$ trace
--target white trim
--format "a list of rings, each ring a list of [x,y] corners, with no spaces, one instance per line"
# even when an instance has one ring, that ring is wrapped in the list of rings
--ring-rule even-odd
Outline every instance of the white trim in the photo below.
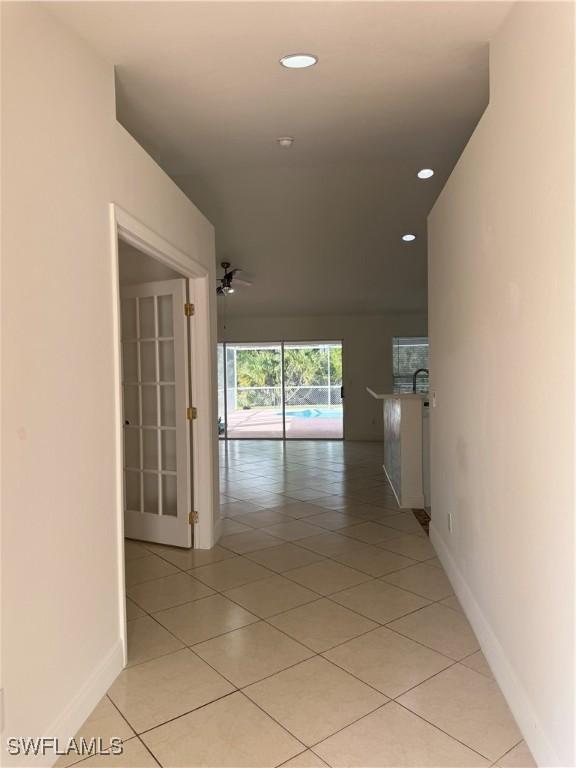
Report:
[[[432,521],[430,527],[430,539],[445,570],[466,616],[470,622],[482,649],[530,750],[539,766],[564,766],[553,745],[549,740],[538,716],[531,705],[529,696],[515,672],[513,665],[468,585],[445,543],[437,531]]]
[[[425,505],[424,495],[420,495],[418,496],[408,497],[405,499],[403,504],[398,506],[404,509],[424,509]]]
[[[222,534],[222,518],[219,516],[216,521],[214,525],[214,544],[218,541]]]
[[[124,665],[124,651],[122,641],[119,639],[101,661],[79,691],[67,704],[45,731],[44,738],[57,738],[65,742],[70,738],[70,734],[76,734],[106,692],[120,673]],[[44,755],[39,755],[34,758],[34,766],[52,766],[54,762],[54,753],[48,752]]]
[[[122,419],[123,406],[122,401],[121,319],[119,281],[118,238],[115,205],[110,205],[110,215],[112,296],[113,364],[114,394],[114,417],[115,421],[114,438],[114,459],[116,487],[115,501],[116,507],[116,554],[118,570],[118,603],[120,638],[123,650],[123,668],[127,663],[127,623],[125,595],[124,521],[123,508],[124,489],[123,470],[123,448]]]
[[[195,306],[195,313],[190,329],[192,397],[198,413],[194,426],[193,454],[194,494],[194,509],[199,512],[199,518],[194,531],[194,548],[211,549],[219,537],[214,530],[214,520],[219,518],[219,496],[217,464],[218,460],[217,402],[213,395],[217,390],[217,382],[214,357],[211,353],[210,314],[210,295],[214,288],[207,272],[204,276],[190,281],[190,297]]]
[[[171,267],[185,276],[193,278],[200,277],[207,277],[209,273],[207,269],[191,257],[174,246],[130,214],[112,202],[111,206],[114,212],[117,236],[144,253]]]

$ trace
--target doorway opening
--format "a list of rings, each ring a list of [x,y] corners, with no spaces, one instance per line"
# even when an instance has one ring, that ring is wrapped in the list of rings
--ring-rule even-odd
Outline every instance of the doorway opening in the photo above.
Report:
[[[282,341],[263,343],[223,343],[218,346],[219,435],[223,439],[343,439],[342,341],[322,341],[290,342]]]
[[[209,549],[214,545],[215,531],[214,517],[218,509],[218,481],[215,466],[217,447],[213,412],[215,377],[213,362],[211,303],[212,283],[208,269],[174,246],[115,204],[110,204],[112,277],[115,300],[112,308],[114,336],[116,505],[119,607],[125,665],[128,659],[128,633],[125,583],[134,583],[130,553],[146,554],[146,549],[125,537],[151,543],[146,545],[168,550],[175,555],[192,556],[194,549]]]

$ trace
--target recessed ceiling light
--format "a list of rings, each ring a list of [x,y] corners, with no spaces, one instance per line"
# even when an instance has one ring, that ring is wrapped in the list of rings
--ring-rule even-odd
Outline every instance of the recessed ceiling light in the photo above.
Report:
[[[302,53],[283,56],[280,60],[281,65],[287,68],[300,69],[310,67],[316,64],[318,60],[318,58],[312,54]]]
[[[292,146],[294,142],[294,138],[292,137],[281,137],[277,139],[277,141],[280,147],[287,149],[291,147]]]
[[[402,235],[402,240],[406,242],[410,242],[415,240],[416,238],[417,237],[413,234],[409,233]]]
[[[425,168],[420,170],[417,174],[418,178],[422,179],[426,179],[431,178],[434,174],[434,170],[429,168]]]

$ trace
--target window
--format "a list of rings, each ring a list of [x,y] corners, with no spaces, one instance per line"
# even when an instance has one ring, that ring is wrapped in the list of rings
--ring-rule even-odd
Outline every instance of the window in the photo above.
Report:
[[[393,393],[408,393],[413,391],[413,373],[419,369],[428,369],[428,354],[429,346],[427,337],[393,337]],[[423,373],[417,377],[417,392],[427,393],[429,389],[428,376]]]

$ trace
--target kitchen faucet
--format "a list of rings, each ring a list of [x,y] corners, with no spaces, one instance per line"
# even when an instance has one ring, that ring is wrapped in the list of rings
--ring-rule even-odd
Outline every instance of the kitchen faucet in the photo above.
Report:
[[[412,389],[413,393],[416,393],[417,381],[418,375],[421,373],[425,373],[428,377],[429,375],[429,370],[425,368],[420,368],[415,371],[413,375],[413,385]]]

